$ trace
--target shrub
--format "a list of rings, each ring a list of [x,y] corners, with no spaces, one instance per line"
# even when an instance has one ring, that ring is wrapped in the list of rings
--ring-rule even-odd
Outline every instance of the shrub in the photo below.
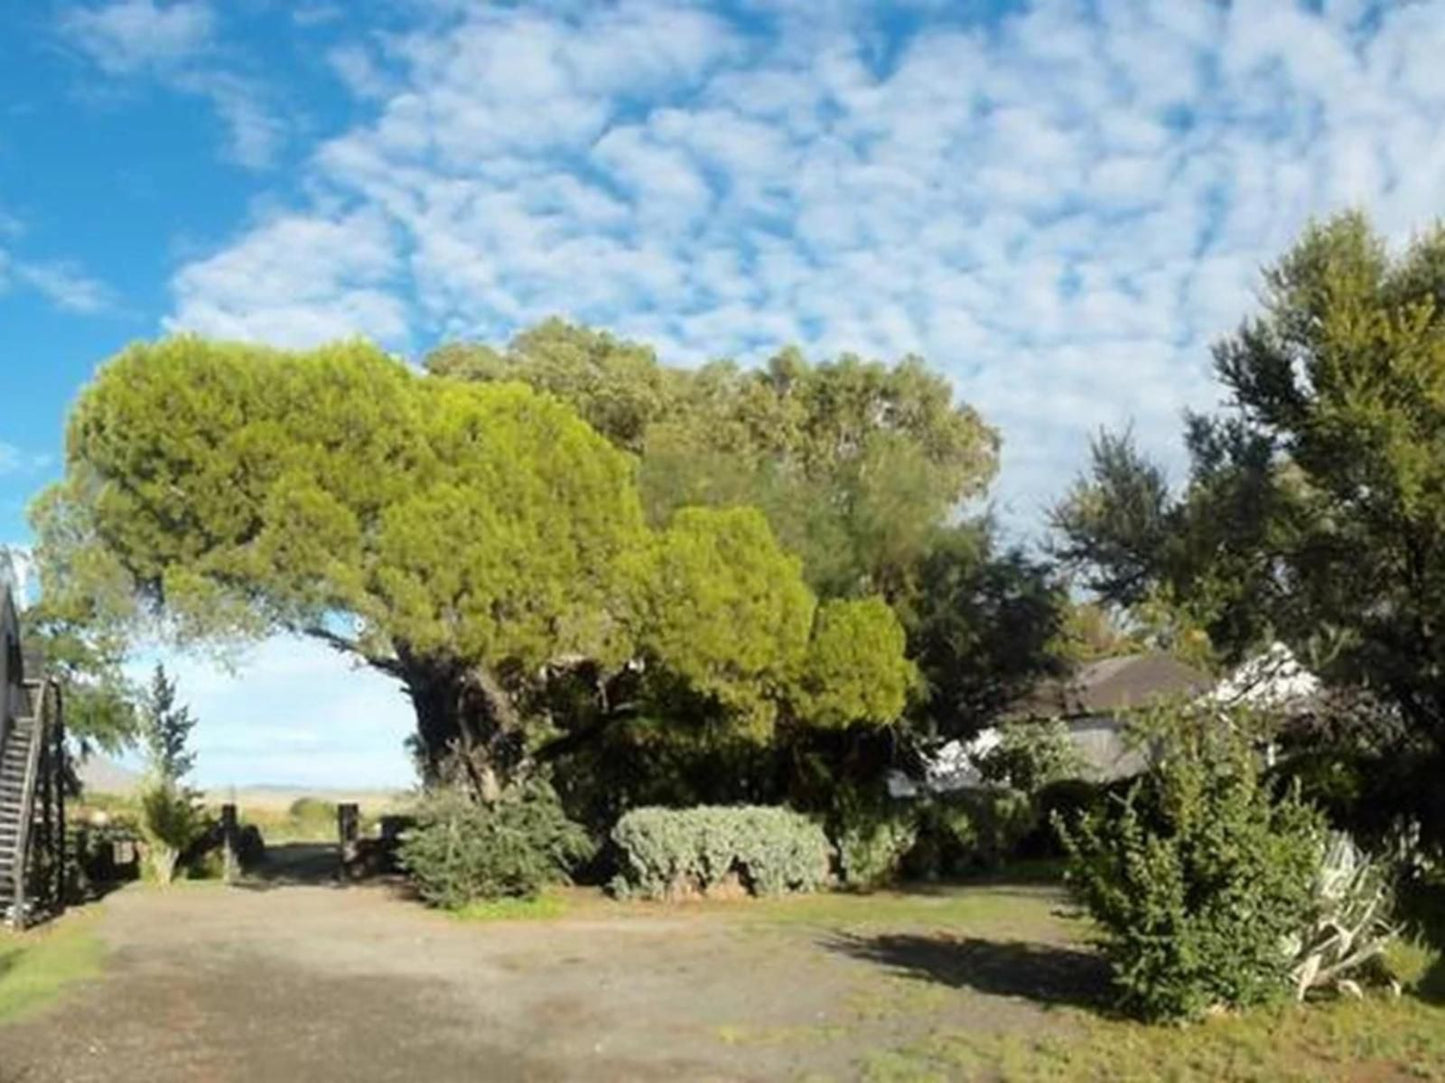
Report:
[[[198,801],[198,796],[181,782],[194,762],[194,755],[186,749],[194,721],[187,708],[177,703],[175,683],[158,663],[148,692],[140,728],[147,759],[147,780],[140,794],[139,830],[143,841],[144,875],[165,886],[173,882],[178,862],[211,826]]]
[[[1358,977],[1369,969],[1384,972],[1383,955],[1398,931],[1390,921],[1392,894],[1390,879],[1382,864],[1360,850],[1346,833],[1333,833],[1324,851],[1314,880],[1312,902],[1305,926],[1285,943],[1296,993],[1300,1000],[1313,989],[1332,988],[1359,993]]]
[[[1038,815],[1029,795],[1007,788],[963,789],[935,795],[920,803],[917,814],[918,845],[908,858],[907,865],[913,874],[927,877],[956,875],[978,868],[997,868],[1013,855],[1021,843],[1038,824]]]
[[[150,782],[140,795],[139,831],[143,841],[144,875],[160,885],[168,885],[174,880],[179,859],[208,828],[208,821],[194,794],[172,781],[162,779]]]
[[[1033,795],[1032,800],[1035,813],[1035,823],[1018,846],[1020,856],[1032,858],[1057,858],[1063,856],[1063,850],[1055,826],[1056,822],[1075,823],[1090,810],[1098,807],[1107,791],[1099,785],[1084,779],[1063,779],[1047,785]]]
[[[896,878],[904,859],[914,847],[919,835],[919,814],[915,806],[886,799],[868,800],[850,791],[838,801],[835,832],[841,877],[849,887],[868,889],[885,884]]]
[[[313,835],[319,838],[329,838],[335,836],[338,829],[338,807],[335,802],[309,797],[300,797],[293,801],[287,810],[287,815],[298,834]]]
[[[642,808],[623,815],[611,835],[619,853],[620,873],[613,886],[620,895],[636,893],[654,899],[676,899],[740,886],[756,896],[814,890],[828,881],[831,848],[821,827],[801,814],[777,806],[701,807],[686,809]]]
[[[545,783],[534,781],[512,788],[492,803],[482,803],[458,789],[437,789],[427,794],[416,810],[416,826],[405,832],[398,853],[402,865],[412,877],[422,898],[431,905],[458,910],[478,900],[505,897],[535,897],[544,885],[565,880],[572,865],[589,857],[593,847],[584,830],[565,817],[554,791]]]
[[[1230,718],[1182,719],[1160,743],[1157,763],[1121,798],[1083,815],[1074,827],[1059,826],[1070,858],[1069,885],[1102,929],[1104,947],[1125,1006],[1145,1018],[1190,1018],[1217,1007],[1240,1007],[1274,998],[1288,990],[1292,960],[1281,947],[1307,923],[1323,835],[1322,815],[1299,799],[1297,789],[1277,798],[1264,780],[1253,745]]]
[[[983,780],[992,786],[1003,787],[1031,795],[1054,783],[1082,777],[1087,769],[1087,763],[1072,738],[1066,724],[1061,721],[1030,721],[1007,722],[999,727],[999,742],[976,758],[976,766]]]

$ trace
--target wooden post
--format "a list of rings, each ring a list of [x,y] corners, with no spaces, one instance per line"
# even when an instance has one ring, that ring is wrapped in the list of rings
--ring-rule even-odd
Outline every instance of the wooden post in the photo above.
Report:
[[[240,859],[238,850],[239,832],[237,808],[233,802],[221,805],[221,825],[224,879],[227,884],[234,884],[239,880],[241,873]]]
[[[338,807],[338,816],[340,875],[343,880],[347,877],[358,856],[359,818],[359,805],[355,803],[340,803]]]

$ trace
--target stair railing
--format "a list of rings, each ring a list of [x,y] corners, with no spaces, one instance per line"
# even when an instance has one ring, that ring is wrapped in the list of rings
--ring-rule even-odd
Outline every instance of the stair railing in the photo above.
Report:
[[[29,865],[29,846],[41,756],[45,741],[45,719],[46,682],[26,680],[25,685],[32,720],[24,780],[22,784],[18,831],[12,876],[14,885],[11,924],[18,929],[24,928],[28,917],[27,876]]]

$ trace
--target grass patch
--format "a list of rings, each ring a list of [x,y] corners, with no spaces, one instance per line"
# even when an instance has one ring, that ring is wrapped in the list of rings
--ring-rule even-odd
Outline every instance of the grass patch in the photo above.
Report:
[[[1006,930],[1011,938],[1067,935],[1071,925],[1065,915],[1067,901],[1061,890],[1046,884],[979,883],[959,885],[929,885],[863,894],[840,892],[746,900],[728,904],[749,917],[774,924],[804,924],[837,930],[860,931],[876,928],[967,928],[978,931]]]
[[[477,901],[449,914],[457,920],[471,922],[510,921],[517,920],[547,920],[560,918],[570,912],[567,900],[558,894],[548,892],[533,898],[507,898]]]
[[[886,1083],[981,1079],[1012,1083],[1063,1083],[1069,1081],[1212,1083],[1217,1080],[1298,1083],[1318,1081],[1445,1080],[1445,1008],[1412,994],[1397,998],[1377,993],[1361,1001],[1344,999],[1304,1005],[1286,1004],[1187,1026],[1148,1025],[1067,1009],[1054,1014],[1046,1028],[1032,1032],[983,1032],[948,1026],[937,1027],[925,1038],[868,1055],[861,1066],[868,1083]],[[1398,954],[1424,976],[1438,965],[1438,956],[1425,949],[1406,945]]]
[[[19,934],[0,932],[0,1022],[10,1022],[29,1016],[53,1003],[69,985],[95,977],[100,972],[104,949],[93,928],[94,919],[84,915],[76,915],[29,932]]]

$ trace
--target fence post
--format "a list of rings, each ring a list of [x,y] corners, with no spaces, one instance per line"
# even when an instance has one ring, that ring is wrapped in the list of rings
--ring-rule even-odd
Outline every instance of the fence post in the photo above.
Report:
[[[346,879],[358,855],[359,819],[359,805],[355,803],[340,803],[337,808],[339,839],[340,877]]]
[[[227,884],[234,884],[240,879],[241,870],[238,849],[239,834],[237,808],[233,802],[221,805],[221,821],[224,879]]]

